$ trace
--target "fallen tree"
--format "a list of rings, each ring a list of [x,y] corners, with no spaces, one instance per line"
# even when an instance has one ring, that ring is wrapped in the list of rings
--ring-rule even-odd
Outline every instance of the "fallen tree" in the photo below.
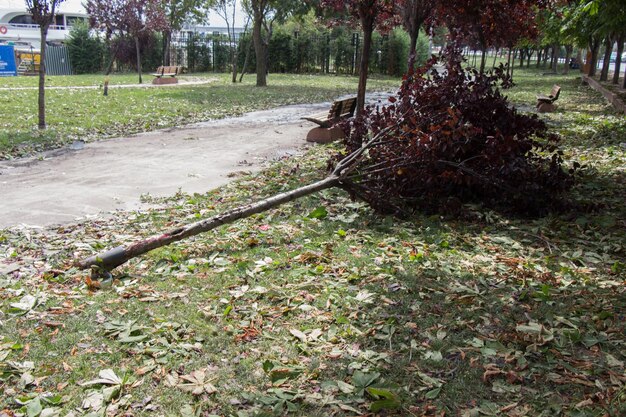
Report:
[[[450,47],[442,58],[446,65],[443,75],[434,67],[438,60],[433,58],[422,68],[407,74],[396,97],[390,97],[388,106],[368,108],[363,117],[342,125],[346,132],[345,149],[330,160],[330,174],[320,181],[258,201],[126,246],[120,246],[77,262],[80,269],[92,268],[92,279],[110,278],[110,271],[131,259],[155,249],[207,231],[325,189],[338,186],[382,213],[405,213],[414,209],[445,211],[450,203],[478,202],[527,214],[540,214],[556,207],[561,195],[571,184],[572,175],[563,169],[562,154],[557,147],[558,137],[548,132],[546,124],[534,115],[520,115],[499,90],[512,84],[503,67],[485,75],[465,67],[459,48]]]

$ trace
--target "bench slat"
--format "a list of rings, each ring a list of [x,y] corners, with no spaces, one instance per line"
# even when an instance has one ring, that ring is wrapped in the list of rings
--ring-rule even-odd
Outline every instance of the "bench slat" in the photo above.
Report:
[[[327,112],[319,113],[301,118],[301,119],[310,121],[317,124],[323,128],[330,128],[334,123],[343,118],[350,117],[354,114],[354,110],[356,106],[356,97],[334,101],[331,106],[330,110]]]

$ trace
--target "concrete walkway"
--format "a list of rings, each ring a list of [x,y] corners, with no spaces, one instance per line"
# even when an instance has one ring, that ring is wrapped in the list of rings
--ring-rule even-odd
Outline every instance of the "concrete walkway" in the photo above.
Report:
[[[0,228],[16,225],[42,226],[71,222],[77,218],[118,209],[125,210],[142,207],[140,195],[169,196],[180,190],[190,193],[203,193],[226,183],[232,179],[227,175],[239,171],[258,171],[269,160],[295,152],[305,144],[306,133],[315,125],[298,119],[302,116],[329,108],[329,102],[317,105],[289,106],[267,111],[250,113],[238,118],[226,119],[86,144],[78,143],[72,147],[47,153],[36,158],[0,162]]]
[[[152,88],[190,86],[208,84],[217,80],[215,79],[187,80],[180,78],[178,83],[174,84],[164,84],[158,85],[152,84],[151,80],[146,77],[146,81],[141,84],[110,84],[108,89],[129,88]],[[46,86],[46,90],[88,90],[103,89],[102,85],[88,85],[84,86]],[[0,91],[23,91],[38,90],[38,86],[34,86],[30,87],[0,87]]]

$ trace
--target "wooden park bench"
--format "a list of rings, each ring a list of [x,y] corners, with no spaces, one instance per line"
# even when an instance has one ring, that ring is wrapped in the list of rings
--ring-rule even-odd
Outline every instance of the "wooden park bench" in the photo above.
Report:
[[[350,97],[350,98],[339,100],[333,102],[329,111],[315,114],[300,118],[317,124],[319,126],[312,129],[307,135],[307,142],[327,143],[344,137],[343,131],[334,124],[345,118],[353,117],[356,106],[356,97]]]
[[[182,72],[180,66],[159,66],[152,75],[156,78],[153,80],[153,84],[174,84],[178,82],[176,76]]]
[[[542,95],[537,95],[537,105],[536,105],[538,112],[542,113],[549,112],[553,112],[555,109],[554,102],[558,100],[561,91],[561,87],[555,84],[552,88],[551,92],[548,96]]]

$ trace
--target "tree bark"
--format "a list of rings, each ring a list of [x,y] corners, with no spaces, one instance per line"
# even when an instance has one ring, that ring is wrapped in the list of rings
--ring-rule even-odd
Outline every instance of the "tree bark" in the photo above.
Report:
[[[569,68],[570,70],[569,64],[570,62],[573,49],[573,45],[567,45],[565,46],[566,50],[565,65],[564,64],[563,74],[566,75],[569,73]]]
[[[239,82],[241,83],[243,78],[246,73],[249,60],[250,53],[253,46],[253,42],[249,42],[247,46],[246,54],[244,60],[242,71],[240,75]]]
[[[110,271],[131,259],[155,249],[216,228],[222,225],[231,223],[237,220],[262,212],[307,195],[338,185],[340,177],[332,175],[322,180],[294,190],[276,195],[226,212],[198,222],[183,226],[160,235],[156,235],[127,246],[119,246],[103,253],[85,259],[77,263],[78,268],[84,269],[95,267],[106,271]]]
[[[49,23],[40,25],[40,38],[41,42],[40,53],[40,62],[38,76],[39,74],[38,99],[38,128],[42,130],[46,129],[45,100],[45,78],[46,72],[45,61],[47,44],[46,43],[49,25]],[[33,64],[34,62],[34,56],[33,58]]]
[[[483,47],[481,50],[481,57],[480,70],[480,74],[483,74],[485,69],[486,63],[486,47]]]
[[[542,49],[538,48],[540,49],[537,49],[537,62],[536,67],[540,69],[542,57]]]
[[[608,74],[610,66],[610,58],[612,51],[613,44],[613,40],[612,36],[607,36],[605,40],[605,50],[603,64],[600,76],[600,81],[608,81]]]
[[[256,84],[257,87],[263,87],[267,86],[267,64],[265,46],[262,37],[262,28],[264,16],[260,10],[254,9],[253,34],[253,38],[256,60],[256,73],[257,77]]]
[[[408,62],[408,67],[409,71],[414,70],[416,63],[416,48],[418,40],[419,32],[419,26],[416,31],[412,31],[409,33],[410,37],[409,51]]]
[[[171,64],[170,54],[171,44],[171,40],[172,34],[171,30],[167,30],[163,32],[163,61],[162,61],[164,66],[170,66]]]
[[[558,43],[554,43],[552,48],[553,48],[552,60],[551,65],[552,63],[552,70],[555,74],[556,73],[558,69],[558,61],[560,53],[560,46]]]
[[[364,36],[359,71],[359,81],[357,95],[356,117],[360,117],[365,107],[365,98],[368,74],[370,52],[371,50],[372,36],[374,28],[374,19],[370,16],[361,17],[361,24],[363,31],[363,38]]]
[[[136,49],[137,68],[138,74],[138,80],[139,84],[142,84],[142,73],[141,62],[140,47],[138,35],[134,37]]]
[[[617,85],[619,83],[619,79],[622,59],[621,58],[624,51],[624,45],[626,34],[622,34],[618,36],[617,44],[616,59],[614,75],[613,76],[612,83]]]
[[[593,77],[596,75],[598,58],[600,45],[600,41],[596,38],[591,38],[590,42],[591,54],[591,59],[589,63],[588,76]]]

